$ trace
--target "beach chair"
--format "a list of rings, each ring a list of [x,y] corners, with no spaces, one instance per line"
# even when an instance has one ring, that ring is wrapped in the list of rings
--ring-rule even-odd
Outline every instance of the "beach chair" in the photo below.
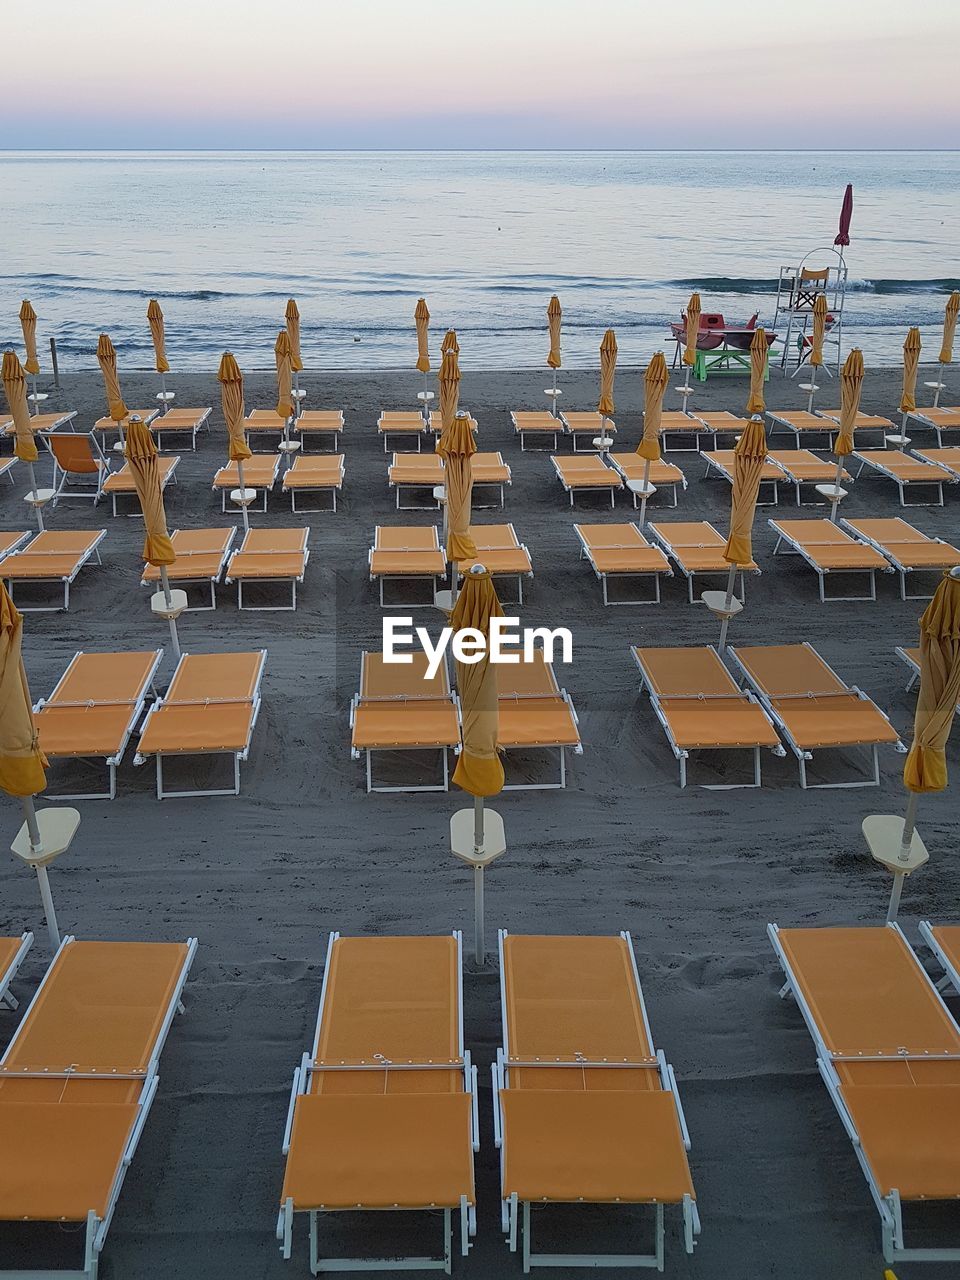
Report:
[[[638,499],[642,494],[646,464],[645,460],[634,452],[626,453],[612,453],[607,454],[607,459],[623,477],[626,487],[632,493],[634,509],[638,507]],[[648,480],[659,492],[669,489],[672,507],[678,506],[678,486],[686,491],[687,486],[686,477],[680,468],[673,464],[662,459],[650,462]]]
[[[54,509],[62,499],[74,498],[92,500],[95,506],[103,494],[105,481],[109,473],[109,464],[93,434],[65,432],[46,435],[45,440],[53,459],[53,473],[52,486],[54,490],[52,505]]]
[[[733,437],[733,444],[746,427],[748,419],[728,411],[690,411],[693,415],[713,436],[712,450],[717,451],[719,447],[719,437],[724,436]]]
[[[157,697],[154,679],[163,655],[163,648],[149,651],[90,653],[78,650],[48,698],[39,700],[33,708],[41,748],[48,760],[102,760],[108,770],[108,790],[89,793],[58,794],[57,799],[114,799],[116,795],[116,773],[129,740],[142,716],[147,697]]]
[[[308,440],[317,440],[318,444],[330,440],[332,452],[337,453],[339,446],[339,435],[344,429],[344,414],[342,410],[312,410],[302,412],[294,421],[293,428],[301,442],[302,450],[306,452]]]
[[[449,786],[448,750],[460,751],[459,706],[450,686],[449,674],[444,662],[430,680],[427,676],[427,656],[421,652],[414,652],[410,663],[385,663],[382,653],[362,652],[359,689],[350,706],[351,754],[354,759],[366,758],[366,792],[398,792],[447,791]],[[373,776],[373,753],[378,752],[440,752],[442,769],[441,783],[388,785],[376,783]]]
[[[782,929],[770,923],[768,935],[786,979],[780,996],[793,995],[815,1045],[819,1071],[856,1155],[881,1220],[883,1256],[886,1262],[960,1261],[960,1248],[910,1248],[905,1245],[904,1208],[960,1199],[960,1147],[955,1140],[960,1117],[960,1032],[933,984],[895,923],[877,927]]]
[[[685,648],[660,648],[632,647],[631,652],[641,675],[641,691],[647,692],[654,712],[662,727],[679,765],[680,788],[687,786],[688,762],[692,751],[750,750],[753,754],[754,774],[753,783],[727,783],[710,785],[708,789],[729,789],[740,786],[760,787],[761,783],[761,748],[767,748],[780,757],[785,754],[768,713],[752,693],[739,688],[712,646]]]
[[[910,691],[920,678],[921,670],[921,652],[919,647],[905,648],[898,646],[895,650],[896,655],[903,661],[910,671],[910,675],[905,688],[906,693]],[[958,710],[960,710],[960,702],[958,702]]]
[[[6,477],[12,486],[16,483],[13,472],[18,460],[15,456],[0,461],[0,478]]]
[[[279,454],[254,454],[243,463],[245,487],[263,491],[262,511],[266,513],[268,496],[274,485],[278,476],[282,458]],[[221,493],[221,509],[225,514],[227,500],[233,490],[239,488],[239,471],[237,462],[230,462],[217,471],[212,482],[212,491]]]
[[[13,531],[9,532],[0,532],[0,563],[14,551],[30,538],[31,534],[27,531]]]
[[[462,937],[456,932],[449,936],[344,938],[338,933],[330,934],[314,1040],[295,1070],[282,1147],[286,1162],[277,1227],[282,1257],[292,1257],[294,1215],[309,1214],[311,1271],[409,1269],[452,1270],[454,1212],[459,1214],[459,1246],[466,1257],[477,1228],[473,1157],[479,1146],[476,1070],[463,1044]],[[320,1215],[362,1211],[378,1215],[377,1236],[384,1211],[444,1215],[440,1256],[321,1257]]]
[[[797,554],[817,573],[820,602],[876,600],[876,572],[893,572],[893,567],[877,550],[854,538],[828,519],[785,520],[781,519],[770,519],[767,524],[778,535],[773,554]],[[826,578],[830,575],[866,574],[871,589],[868,595],[825,595]]]
[[[438,411],[434,411],[429,414],[428,423],[428,429],[438,437],[442,431],[442,414]],[[468,424],[475,438],[479,426],[478,421],[473,416],[468,414]]]
[[[802,491],[804,486],[833,485],[836,480],[836,461],[824,459],[807,449],[775,450],[768,453],[766,462],[781,471],[781,481],[794,486],[796,505],[802,506]],[[841,471],[841,484],[852,484],[854,479],[844,467]],[[826,499],[821,498],[806,505],[824,505]]]
[[[380,415],[377,424],[378,433],[383,441],[384,452],[388,452],[390,438],[399,437],[405,446],[410,447],[415,443],[417,453],[421,452],[422,439],[426,429],[426,423],[422,414],[418,411],[391,411],[383,410]]]
[[[188,606],[187,611],[207,611],[216,609],[216,589],[230,552],[236,529],[230,528],[174,530],[171,539],[176,556],[175,562],[166,567],[169,581],[183,587],[193,584],[207,584],[210,592],[210,604]],[[161,582],[160,568],[145,563],[140,585],[154,587]]]
[[[511,1252],[521,1245],[524,1273],[535,1267],[576,1268],[665,1268],[665,1207],[680,1208],[685,1251],[692,1254],[701,1227],[687,1156],[690,1140],[673,1069],[654,1044],[629,932],[609,937],[526,936],[498,934],[503,1044],[492,1067],[495,1137],[500,1153],[502,1226]],[[547,1204],[648,1205],[653,1211],[653,1251],[624,1254],[542,1254],[534,1252],[531,1207]]]
[[[938,991],[953,995],[960,995],[960,926],[933,926],[930,921],[920,921],[919,932],[936,957],[945,974],[937,984]]]
[[[694,604],[695,578],[722,576],[726,581],[730,567],[723,555],[727,540],[707,521],[653,524],[648,525],[649,532],[670,558],[687,580],[688,602]],[[760,570],[754,561],[748,566],[738,567],[735,584],[739,583],[738,597],[742,602],[745,598],[745,577],[748,572],[759,575]]]
[[[661,423],[661,446],[664,452],[700,452],[702,438],[708,440],[711,448],[717,448],[716,430],[700,417],[681,411],[669,411],[662,412]]]
[[[434,488],[442,488],[444,483],[443,458],[437,453],[418,454],[394,453],[388,469],[388,484],[395,492],[396,510],[410,510],[439,509],[440,503],[433,493]],[[428,491],[429,502],[423,502],[423,491]],[[401,504],[401,495],[406,495],[406,500]]]
[[[659,604],[661,600],[660,575],[672,576],[672,569],[664,553],[660,548],[651,546],[636,523],[618,523],[614,524],[575,524],[573,528],[581,546],[580,559],[587,559],[601,585],[603,605]],[[642,579],[652,583],[653,593],[642,598],[625,598],[609,600],[609,583],[611,579]]]
[[[189,436],[191,450],[196,451],[198,433],[206,428],[213,409],[200,407],[194,408],[177,407],[168,409],[166,413],[155,418],[151,424],[151,429],[156,439],[158,449],[164,449],[164,435]]]
[[[275,435],[280,439],[289,429],[292,419],[281,416],[273,409],[254,409],[243,421],[243,429],[249,440],[260,438],[269,435]]]
[[[132,495],[137,499],[135,482],[128,463],[125,462],[119,470],[108,474],[102,488],[103,495],[111,497],[113,517],[117,517],[117,496],[122,495]],[[181,460],[180,455],[169,455],[157,459],[162,490],[170,483],[176,483],[176,472]],[[137,510],[131,514],[140,516],[139,500],[136,501]],[[76,436],[75,439],[83,439],[83,436]]]
[[[553,441],[550,445],[537,446],[537,451],[557,449],[559,436],[564,430],[563,424],[559,417],[555,416],[549,411],[515,411],[510,414],[515,434],[519,437],[522,451],[528,451],[527,437],[542,438],[549,438]]]
[[[943,448],[943,436],[945,432],[960,432],[960,406],[930,406],[921,408],[904,415],[904,426],[912,422],[916,427],[932,430],[935,434],[938,447]]]
[[[181,997],[196,951],[196,938],[182,943],[79,942],[69,935],[64,939],[0,1061],[0,1221],[56,1224],[59,1233],[72,1231],[83,1246],[82,1266],[69,1270],[14,1270],[2,1274],[38,1280],[96,1280],[100,1259],[128,1169],[132,1163],[158,1089],[159,1060],[176,1013],[183,1012]]]
[[[596,451],[593,440],[606,437],[611,438],[616,435],[616,426],[613,419],[596,411],[585,412],[561,412],[560,417],[564,430],[564,434],[572,438],[573,452],[579,452],[578,441],[583,438],[587,440],[589,450]]]
[[[528,661],[519,649],[511,654],[517,661],[499,663],[497,668],[498,706],[498,746],[503,752],[544,750],[557,752],[559,759],[559,781],[504,783],[504,790],[564,789],[566,785],[566,750],[571,749],[579,756],[583,750],[578,727],[578,720],[570,695],[558,685],[552,663],[546,660],[542,651],[535,650]],[[504,649],[504,655],[510,656],[512,651]]]
[[[68,411],[30,415],[29,422],[34,436],[44,436],[68,426],[72,429],[72,424],[77,416],[77,411]],[[12,416],[5,414],[0,414],[0,438],[12,438],[16,435]]]
[[[836,430],[835,424],[817,413],[804,410],[795,411],[766,409],[766,413],[769,423],[768,436],[785,433],[793,434],[796,449],[801,449],[806,441],[809,447],[815,447],[810,443],[811,437],[819,437],[816,447],[831,449]]]
[[[890,418],[862,411],[858,411],[853,425],[859,439],[864,432],[874,432],[879,433],[879,446],[884,447],[886,434],[898,435],[898,427]],[[818,408],[816,412],[819,416],[827,419],[835,428],[839,429],[841,410],[837,408],[826,409]]]
[[[134,763],[139,766],[155,758],[157,798],[240,795],[240,764],[247,759],[261,704],[260,687],[267,650],[249,652],[194,655],[182,654],[166,694],[151,706],[144,722]],[[165,757],[226,755],[233,760],[233,784],[231,788],[164,791],[163,764]]]
[[[950,474],[955,480],[960,481],[960,446],[952,446],[950,447],[912,451],[913,456],[923,461],[941,468]]]
[[[895,746],[901,752],[906,751],[888,718],[860,688],[847,685],[808,642],[799,644],[735,647],[727,649],[746,681],[756,693],[798,761],[802,789],[835,789],[880,785],[878,748],[882,744]],[[866,780],[813,783],[808,780],[807,767],[817,750],[868,747],[872,758],[872,772]]]
[[[735,451],[730,449],[702,452],[701,455],[707,466],[703,477],[718,476],[732,485],[734,479]],[[763,463],[757,505],[778,505],[778,485],[784,478],[783,471],[768,459]],[[762,500],[764,495],[763,486],[767,486],[766,502]]]
[[[19,1007],[19,1003],[10,988],[34,941],[33,932],[25,932],[19,937],[0,937],[0,1008],[15,1010]]]
[[[624,482],[620,473],[605,465],[598,455],[584,455],[576,457],[563,457],[552,455],[551,460],[558,478],[564,489],[568,493],[571,507],[576,494],[588,492],[609,494],[611,508],[614,506],[616,491],[623,488]]]
[[[931,538],[898,517],[880,519],[842,520],[841,524],[853,535],[876,549],[887,559],[899,575],[901,600],[928,599],[934,594],[932,590],[915,594],[907,594],[907,576],[911,574],[915,577],[923,573],[936,573],[938,581],[941,572],[960,564],[960,550],[939,538]]]
[[[119,424],[108,416],[97,419],[92,430],[94,434],[99,436],[102,449],[106,452],[108,447],[108,437],[112,439],[116,437],[113,443],[118,444],[122,434],[124,438],[131,417],[138,417],[146,426],[151,426],[161,412],[159,408],[129,410],[127,415]]]
[[[282,484],[283,492],[291,494],[291,511],[304,513],[331,510],[336,513],[338,492],[342,489],[345,469],[344,456],[340,454],[330,454],[323,456],[305,457],[301,454],[295,458],[293,465],[284,472]],[[332,500],[332,507],[305,508],[297,505],[297,493],[328,493]]]
[[[47,530],[36,535],[28,544],[13,551],[0,561],[0,573],[5,579],[12,600],[15,583],[37,585],[62,584],[63,604],[18,606],[21,612],[40,612],[68,610],[70,602],[70,588],[82,568],[91,560],[98,565],[102,564],[98,546],[106,535],[106,530],[62,531]]]
[[[900,506],[943,506],[943,484],[958,484],[958,479],[947,470],[931,462],[906,453],[900,450],[882,449],[871,451],[856,450],[853,456],[861,463],[855,477],[859,478],[867,467],[874,478],[885,478],[893,480],[898,487]],[[911,487],[933,490],[936,494],[936,501],[907,501],[906,492]]]
[[[469,533],[478,551],[475,558],[458,563],[458,571],[464,577],[474,563],[481,563],[494,579],[517,578],[517,604],[523,605],[523,577],[533,579],[534,575],[529,549],[520,542],[513,524],[470,525]],[[505,602],[498,587],[501,603]]]
[[[308,540],[310,528],[284,529],[251,529],[246,531],[240,548],[232,553],[228,562],[224,581],[227,586],[235,582],[238,588],[237,599],[238,609],[256,611],[295,611],[297,607],[297,585],[303,582],[309,557]],[[285,584],[291,590],[291,604],[243,604],[244,585],[257,587],[275,583]]]
[[[376,526],[374,544],[368,553],[369,579],[378,583],[380,608],[432,607],[435,599],[437,579],[445,574],[447,563],[435,526],[399,527]],[[386,603],[384,596],[387,582],[427,581],[430,586],[430,600],[412,604],[408,602]]]
[[[477,452],[472,459],[473,494],[472,505],[474,510],[494,508],[498,506],[502,510],[504,506],[504,491],[506,486],[512,485],[512,470],[505,462],[500,451],[495,452]],[[486,488],[497,490],[499,495],[499,502],[480,502],[478,490]]]

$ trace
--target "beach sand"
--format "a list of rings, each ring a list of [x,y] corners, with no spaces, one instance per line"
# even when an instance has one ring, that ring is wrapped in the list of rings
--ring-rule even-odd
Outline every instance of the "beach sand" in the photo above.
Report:
[[[867,813],[902,811],[901,754],[883,750],[881,789],[801,791],[795,758],[764,755],[762,791],[678,789],[676,762],[638,684],[629,645],[713,644],[718,628],[704,608],[688,606],[682,578],[666,582],[662,607],[601,608],[599,584],[579,557],[572,521],[634,519],[625,494],[614,511],[589,497],[571,509],[545,453],[521,453],[508,410],[545,408],[546,372],[465,372],[460,402],[479,418],[482,448],[501,449],[514,471],[504,510],[482,512],[483,521],[513,520],[535,563],[523,623],[572,627],[575,663],[557,670],[579,713],[584,755],[570,758],[567,792],[509,792],[498,798],[510,848],[487,876],[488,968],[465,975],[465,1039],[480,1067],[482,1148],[478,1157],[479,1233],[471,1257],[454,1265],[464,1278],[521,1274],[501,1239],[488,1067],[500,1040],[495,930],[585,933],[631,930],[655,1039],[675,1067],[688,1121],[704,1233],[692,1260],[683,1255],[677,1218],[669,1214],[667,1273],[678,1277],[876,1280],[882,1269],[878,1219],[854,1155],[817,1072],[813,1046],[796,1008],[776,997],[781,980],[764,925],[882,924],[890,879],[868,859],[859,824]],[[464,930],[468,958],[473,920],[471,874],[449,854],[448,818],[468,801],[462,794],[365,795],[363,763],[350,759],[348,717],[363,648],[380,648],[380,613],[365,565],[375,523],[430,523],[431,513],[397,514],[374,424],[380,407],[413,408],[417,374],[306,374],[307,407],[345,409],[346,484],[339,513],[294,517],[278,492],[254,525],[310,524],[312,557],[296,614],[236,612],[234,588],[222,588],[217,612],[184,614],[179,629],[187,652],[268,648],[261,714],[238,798],[156,801],[152,766],[134,770],[129,747],[114,802],[85,802],[75,847],[50,872],[62,928],[86,939],[200,939],[183,1017],[176,1021],[161,1063],[161,1086],[103,1253],[102,1280],[292,1276],[307,1274],[306,1227],[298,1222],[293,1263],[282,1264],[274,1235],[283,1165],[280,1147],[292,1071],[313,1033],[328,930],[357,935]],[[893,574],[880,577],[878,603],[818,603],[816,576],[795,558],[772,561],[771,508],[759,509],[754,546],[763,576],[748,580],[746,612],[731,625],[732,643],[810,640],[847,681],[869,692],[909,742],[915,700],[893,647],[916,642],[920,603],[901,603]],[[141,522],[75,502],[48,514],[51,528],[106,527],[102,567],[81,573],[69,613],[26,615],[24,652],[34,700],[48,694],[76,649],[166,648],[161,676],[174,669],[166,627],[152,619],[140,581]],[[919,824],[932,861],[905,886],[901,921],[915,944],[917,919],[957,920],[957,792],[923,798]],[[179,405],[215,405],[211,431],[182,456],[178,485],[166,491],[170,528],[229,524],[208,485],[225,449],[215,378],[170,374]],[[624,1249],[633,1227],[647,1247],[649,1212],[568,1208],[537,1218],[543,1248]],[[9,857],[0,859],[0,932],[33,928],[39,940],[15,988],[28,998],[49,960],[35,879]],[[0,1225],[3,1266],[78,1265],[81,1234]],[[691,453],[675,455],[691,483],[676,512],[655,501],[652,519],[711,519],[725,532],[730,492]],[[410,1242],[410,1225],[383,1217],[336,1223],[334,1249],[375,1252]],[[643,376],[633,368],[617,374],[618,449],[636,447]],[[84,427],[105,410],[99,375],[70,375],[50,404],[77,409]],[[862,479],[844,505],[845,515],[900,515],[893,484]],[[694,408],[742,410],[747,382],[739,377],[698,387]],[[947,506],[907,513],[920,529],[956,541],[959,494],[948,491]],[[868,371],[862,407],[893,414],[899,394],[899,373]],[[925,1244],[957,1239],[957,1211],[909,1219]],[[565,408],[595,407],[596,375],[560,373]],[[691,783],[744,777],[745,757],[694,764]],[[153,404],[155,375],[123,374],[128,405]],[[276,401],[269,374],[246,378],[247,411]],[[4,528],[27,528],[17,488],[0,490]],[[768,405],[804,407],[796,384],[773,375]],[[20,822],[16,803],[3,796],[0,811],[9,840]],[[72,790],[80,775],[57,764],[51,786]],[[185,765],[179,780],[202,785],[208,767]],[[0,1044],[6,1044],[19,1015],[1,1013]],[[821,403],[838,403],[837,381],[827,381]],[[831,762],[834,777],[862,761]],[[928,1265],[929,1280],[953,1271]]]

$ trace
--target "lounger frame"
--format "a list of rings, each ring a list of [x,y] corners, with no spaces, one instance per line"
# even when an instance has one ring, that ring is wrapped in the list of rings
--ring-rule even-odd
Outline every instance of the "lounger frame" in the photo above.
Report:
[[[198,432],[206,428],[212,413],[212,407],[200,408],[196,418],[188,420],[183,417],[183,410],[172,409],[166,411],[152,421],[151,429],[156,438],[158,451],[163,452],[164,448],[162,441],[163,434],[176,435],[190,435],[190,449],[196,452]],[[172,417],[174,421],[168,421]]]
[[[559,416],[556,416],[556,429],[552,432],[542,429],[524,428],[519,425],[516,412],[511,412],[511,420],[515,433],[520,438],[521,452],[557,452],[559,436],[564,433],[564,425]],[[525,437],[528,432],[533,436],[540,437],[552,438],[552,443],[542,448],[528,448]]]
[[[309,514],[331,512],[336,513],[339,493],[342,488],[345,472],[345,464],[344,457],[340,455],[339,475],[336,482],[331,484],[324,484],[291,486],[287,489],[281,484],[285,492],[289,492],[291,497],[291,512]],[[304,493],[321,493],[330,492],[332,499],[332,506],[328,508],[320,505],[314,508],[309,507],[297,506],[297,492]],[[327,452],[318,450],[317,454],[326,454],[330,456]],[[332,456],[336,456],[335,449]]]
[[[869,471],[869,478],[877,479],[882,478],[893,480],[899,491],[900,507],[944,506],[943,487],[944,483],[956,483],[955,479],[947,470],[932,463],[926,463],[932,473],[932,479],[906,479],[891,468],[883,465],[882,459],[876,455],[883,451],[876,451],[873,457],[866,457],[863,453],[855,451],[853,455],[860,463],[855,479],[859,480],[865,469]],[[937,501],[907,501],[906,492],[909,487],[934,488],[937,494]],[[908,456],[908,460],[912,462],[921,461]]]
[[[913,600],[924,600],[932,598],[933,591],[912,594],[907,592],[907,574],[918,575],[922,573],[941,574],[941,569],[935,566],[912,566],[902,562],[888,544],[884,544],[872,537],[856,526],[856,523],[844,518],[840,520],[840,525],[855,538],[871,546],[887,559],[899,576],[900,599],[904,601]],[[929,542],[948,545],[944,539],[934,536]]]
[[[21,613],[69,611],[70,591],[71,586],[83,567],[93,558],[96,564],[103,565],[98,547],[106,535],[106,530],[99,530],[94,541],[80,556],[69,575],[59,579],[43,578],[22,578],[15,580],[24,583],[46,584],[56,581],[61,582],[63,587],[63,605],[35,605],[25,606],[19,603],[17,607]],[[7,589],[12,602],[14,595],[14,579],[7,579]],[[17,551],[12,553],[29,552],[31,543],[26,546],[18,546]],[[4,563],[9,557],[9,552],[8,556],[3,558]],[[4,573],[0,567],[0,577]]]
[[[519,1203],[515,1194],[508,1198],[503,1197],[504,1160],[503,1145],[504,1123],[501,1096],[509,1087],[510,1066],[532,1065],[511,1059],[508,1032],[506,978],[504,942],[509,933],[503,928],[498,933],[502,1036],[504,1042],[491,1066],[495,1144],[500,1153],[501,1225],[511,1252],[516,1252],[520,1239],[524,1274],[535,1267],[648,1268],[663,1272],[665,1252],[665,1205],[659,1202],[654,1207],[654,1248],[652,1253],[624,1254],[544,1254],[534,1252],[530,1201]],[[645,1032],[655,1057],[638,1065],[657,1070],[662,1089],[673,1099],[685,1151],[690,1151],[691,1143],[674,1071],[662,1050],[656,1049],[643,996],[631,933],[620,931],[629,953],[634,984]],[[697,1204],[688,1194],[681,1202],[685,1250],[692,1254],[701,1227]],[[550,1063],[538,1060],[535,1065],[539,1068],[586,1070],[593,1068],[610,1069],[620,1063],[580,1061]],[[629,1068],[639,1064],[621,1064]]]
[[[10,1010],[16,1010],[19,1006],[19,1002],[10,989],[11,985],[31,948],[34,940],[34,933],[27,931],[21,935],[20,945],[5,971],[0,972],[0,1007],[5,1007]]]
[[[660,580],[661,576],[673,577],[673,571],[669,564],[664,568],[648,570],[599,570],[591,554],[591,548],[578,527],[574,524],[574,531],[580,543],[580,560],[586,559],[601,585],[603,605],[609,607],[655,604],[661,604],[661,595]],[[653,578],[654,593],[653,597],[610,600],[608,592],[608,578],[626,579],[637,578],[644,579]],[[636,524],[632,526],[643,536],[642,532]]]
[[[878,566],[863,569],[851,568],[831,569],[818,564],[803,545],[779,527],[774,519],[768,521],[769,526],[778,537],[772,555],[797,554],[817,573],[820,604],[835,602],[876,601],[876,572],[893,572],[893,566],[888,564],[882,567]],[[827,595],[825,587],[826,577],[832,573],[838,575],[865,574],[868,578],[870,586],[869,595]],[[790,552],[784,552],[782,548],[783,544],[790,548]]]
[[[321,1213],[338,1213],[344,1210],[310,1210],[310,1269],[314,1276],[329,1271],[412,1270],[438,1270],[451,1274],[453,1247],[453,1208],[443,1209],[442,1252],[439,1257],[321,1257],[319,1247],[319,1221]],[[281,1151],[285,1157],[290,1151],[296,1098],[309,1091],[311,1075],[316,1072],[371,1070],[383,1071],[380,1065],[363,1068],[347,1063],[341,1068],[330,1065],[315,1066],[313,1056],[318,1041],[327,999],[328,983],[334,944],[341,936],[339,932],[331,932],[328,939],[318,1012],[310,1051],[304,1053],[294,1071]],[[474,1154],[480,1150],[479,1113],[477,1071],[469,1051],[464,1048],[462,933],[454,929],[457,950],[459,1054],[463,1071],[464,1091],[471,1100],[471,1135]],[[467,1257],[477,1230],[476,1208],[462,1195],[459,1208],[460,1255]],[[276,1232],[282,1258],[288,1259],[292,1256],[294,1204],[288,1199],[280,1208]],[[428,1062],[392,1063],[390,1071],[443,1069],[449,1072],[451,1063]],[[378,1212],[422,1212],[398,1209]]]
[[[231,553],[223,583],[229,585],[236,581],[237,589],[237,604],[238,610],[266,612],[287,611],[297,611],[297,586],[303,583],[309,559],[310,551],[307,543],[311,528],[306,527],[302,530],[303,536],[302,550],[303,556],[303,564],[300,573],[292,577],[260,578],[250,578],[248,582],[256,586],[264,584],[287,584],[291,590],[291,604],[267,605],[243,605],[243,589],[244,581],[243,577],[233,578],[229,575],[234,557],[244,554],[257,554],[243,550],[243,544]],[[261,554],[271,554],[269,551]]]
[[[788,480],[786,474],[781,467],[775,467],[780,474],[775,478],[764,477],[760,482],[756,506],[779,506],[779,484],[783,483]],[[734,473],[715,457],[716,451],[700,452],[706,465],[703,478],[718,478],[726,480],[732,487],[734,481]],[[772,489],[772,498],[763,501],[759,495],[764,486]],[[769,465],[776,466],[772,461]]]
[[[597,458],[601,464],[619,483],[613,484],[593,485],[589,483],[571,483],[563,474],[562,457],[552,457],[551,461],[558,479],[568,495],[572,508],[577,493],[609,493],[611,509],[615,506],[616,493],[624,487],[622,473],[612,467],[607,467],[599,453],[594,452],[589,455],[583,450],[583,456],[592,456]]]
[[[136,510],[127,513],[130,518],[142,518],[142,512],[140,508],[135,488],[131,486],[130,490],[111,490],[109,494],[112,506],[112,515],[115,519],[118,515],[117,504],[118,497],[132,496],[136,502]],[[175,455],[170,459],[172,465],[166,473],[161,473],[161,492],[165,491],[168,485],[178,483],[176,472],[180,462],[180,457]],[[112,475],[116,475],[120,472],[108,472],[104,484],[104,496],[107,496],[106,485]]]
[[[374,574],[373,569],[373,556],[378,549],[376,542],[378,530],[384,526],[377,525],[375,529],[374,544],[368,551],[368,569],[370,581],[378,582],[380,609],[419,608],[435,608],[438,578],[443,578],[446,572],[446,560],[443,572],[432,574]],[[384,596],[385,584],[389,582],[429,582],[431,597],[429,601],[387,603]],[[437,553],[444,554],[440,542],[439,535],[434,527]]]
[[[422,413],[420,414],[423,424],[417,432],[409,427],[404,428],[390,427],[386,421],[395,411],[381,410],[377,423],[378,432],[383,440],[383,448],[385,453],[390,452],[389,443],[389,436],[395,435],[408,440],[412,437],[416,440],[416,453],[422,453],[422,440],[429,429],[427,420]],[[392,451],[403,452],[394,448]],[[414,450],[406,450],[410,453]]]
[[[500,748],[505,757],[511,751],[557,751],[559,770],[557,781],[513,783],[504,782],[502,791],[530,791],[566,789],[566,753],[569,748],[578,756],[583,754],[583,745],[581,740],[575,744],[543,744],[512,746]],[[579,736],[579,718],[571,698],[566,689],[558,684],[552,664],[545,664],[551,677],[555,697],[559,698],[568,708]],[[535,700],[541,700],[547,696],[543,694],[532,694],[527,696]],[[502,700],[517,701],[516,695],[504,694]],[[524,695],[520,695],[519,700],[523,700]]]

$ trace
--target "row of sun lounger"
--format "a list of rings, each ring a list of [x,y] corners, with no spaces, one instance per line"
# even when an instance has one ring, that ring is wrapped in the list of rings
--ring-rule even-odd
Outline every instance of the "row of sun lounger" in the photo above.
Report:
[[[439,509],[441,504],[433,491],[444,486],[444,462],[442,457],[435,453],[422,454],[394,453],[392,462],[388,470],[388,482],[396,494],[397,510]],[[473,489],[472,509],[499,505],[502,510],[504,504],[504,487],[512,484],[512,472],[499,452],[478,452],[471,458]],[[492,488],[498,492],[499,503],[481,502],[480,488]],[[423,491],[429,491],[429,501],[423,502]],[[401,503],[402,495],[407,495],[408,500]]]

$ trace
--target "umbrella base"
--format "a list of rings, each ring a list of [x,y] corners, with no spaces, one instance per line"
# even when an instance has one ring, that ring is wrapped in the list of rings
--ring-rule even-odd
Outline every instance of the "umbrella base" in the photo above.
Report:
[[[648,482],[645,486],[643,480],[631,480],[626,482],[626,486],[629,492],[639,497],[648,499],[654,495],[657,491],[656,487]]]
[[[830,484],[815,485],[815,491],[832,503],[840,501],[848,495],[848,491],[840,487]]]
[[[495,811],[485,808],[483,812],[483,846],[478,850],[475,844],[475,810],[471,808],[457,811],[451,816],[450,827],[451,851],[461,860],[475,867],[486,867],[506,852],[505,828],[501,815]]]
[[[56,496],[56,490],[47,488],[39,488],[25,494],[23,501],[35,508],[43,506],[50,501]]]
[[[908,875],[928,861],[929,855],[923,841],[915,829],[913,833],[911,844],[906,862],[899,858],[904,827],[904,817],[896,815],[870,815],[863,820],[862,830],[872,857],[889,871],[897,875]]]
[[[727,591],[706,591],[701,594],[701,600],[711,612],[721,619],[729,619],[738,615],[743,609],[743,603],[733,595],[728,599]]]
[[[69,849],[80,823],[80,812],[74,808],[60,807],[37,810],[36,817],[41,842],[39,850],[31,846],[27,823],[22,825],[11,846],[11,851],[30,867],[45,866]]]
[[[177,619],[188,607],[187,595],[185,591],[177,589],[170,591],[169,603],[163,591],[159,591],[152,596],[150,603],[152,612],[157,616],[166,620]]]

